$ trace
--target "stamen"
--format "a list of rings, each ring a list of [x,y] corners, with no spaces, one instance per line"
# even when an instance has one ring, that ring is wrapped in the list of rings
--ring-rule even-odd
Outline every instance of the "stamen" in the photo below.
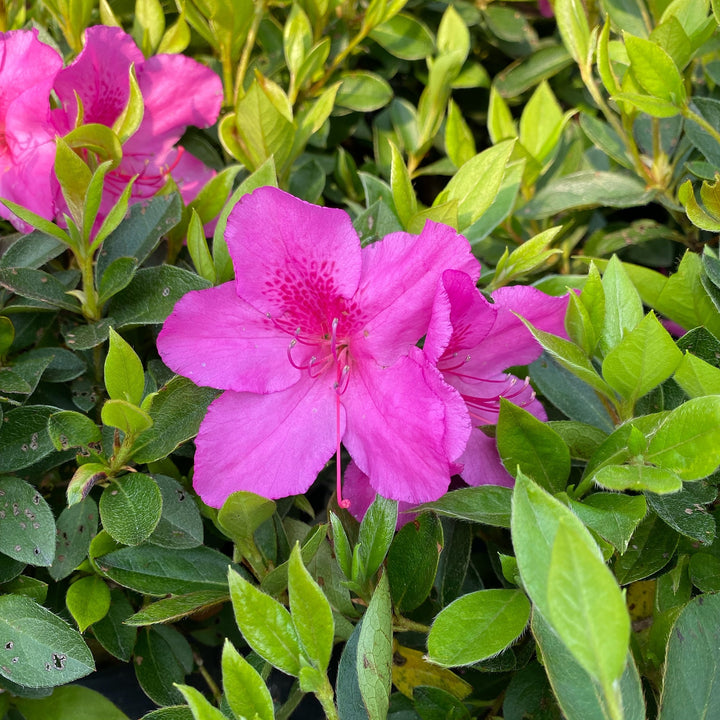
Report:
[[[336,345],[337,341],[337,330],[339,321],[337,317],[332,320],[331,329],[331,333],[330,344],[331,352],[333,356],[336,361],[338,360],[337,349]]]
[[[336,491],[338,506],[347,510],[351,504],[349,500],[342,498],[342,483],[341,460],[340,415],[340,410],[341,406],[340,399],[340,395],[336,393],[336,436],[337,440],[336,449]]]
[[[350,369],[348,365],[344,365],[338,374],[338,378],[334,386],[336,392],[339,397],[347,390],[349,379],[349,371]]]
[[[447,367],[438,365],[439,369],[443,372],[452,372],[462,367],[466,363],[470,361],[471,357],[468,353],[457,365]],[[456,358],[458,354],[456,351],[451,357]]]

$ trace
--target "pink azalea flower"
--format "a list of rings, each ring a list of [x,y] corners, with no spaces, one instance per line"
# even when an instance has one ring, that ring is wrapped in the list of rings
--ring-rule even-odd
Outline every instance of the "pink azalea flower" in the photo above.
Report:
[[[22,205],[49,220],[54,213],[52,177],[55,152],[54,133],[50,120],[50,91],[55,77],[62,66],[62,60],[56,51],[38,40],[38,30],[24,31],[18,30],[0,34],[0,167],[0,197]],[[10,212],[4,205],[0,204],[0,216],[10,219],[14,226],[25,233],[31,229]]]
[[[222,101],[222,84],[216,73],[185,55],[157,55],[146,60],[130,36],[119,28],[95,26],[86,29],[84,49],[73,62],[59,73],[53,87],[63,106],[53,112],[53,119],[57,132],[63,136],[75,127],[79,115],[75,92],[80,98],[83,110],[82,122],[112,126],[126,106],[129,96],[129,71],[133,62],[145,106],[143,119],[138,129],[123,146],[123,158],[120,166],[108,174],[100,214],[103,218],[118,198],[132,176],[138,175],[132,190],[131,202],[152,197],[165,183],[170,174],[175,180],[186,204],[194,198],[202,187],[216,173],[175,145],[189,125],[206,128],[217,120]]]
[[[518,313],[538,328],[565,337],[564,321],[568,297],[551,297],[534,288],[523,286],[507,287],[494,291],[492,304],[476,289],[474,280],[464,273],[449,270],[444,273],[435,301],[432,318],[423,348],[428,359],[437,365],[446,382],[458,390],[466,403],[473,427],[466,449],[458,462],[463,464],[461,475],[469,485],[490,484],[512,486],[513,479],[502,466],[494,439],[484,434],[480,426],[497,423],[502,397],[524,408],[540,419],[545,420],[546,414],[529,384],[504,371],[509,367],[528,364],[541,355],[541,347],[514,313]]]
[[[305,492],[342,442],[376,491],[387,497],[417,503],[438,498],[447,488],[454,460],[462,453],[470,430],[464,403],[415,345],[428,329],[436,286],[444,269],[460,269],[477,279],[479,268],[468,242],[449,227],[428,222],[419,237],[399,231],[363,249],[348,215],[342,210],[314,206],[272,187],[264,187],[241,199],[229,216],[225,238],[235,266],[236,282],[189,293],[179,301],[158,337],[158,349],[166,365],[197,383],[226,390],[210,407],[196,439],[194,487],[206,503],[219,507],[231,492],[244,489],[272,498]]]
[[[538,0],[538,5],[540,13],[545,17],[554,17],[554,12],[553,7],[548,0]]]

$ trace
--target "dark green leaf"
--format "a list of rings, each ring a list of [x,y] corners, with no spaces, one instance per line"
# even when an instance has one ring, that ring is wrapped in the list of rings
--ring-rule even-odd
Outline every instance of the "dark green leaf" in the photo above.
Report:
[[[116,589],[111,591],[111,604],[107,615],[100,621],[95,623],[92,628],[93,634],[105,650],[122,661],[126,662],[130,660],[136,640],[137,634],[136,628],[125,624],[125,620],[133,614],[134,610],[123,591]]]
[[[183,696],[175,686],[176,683],[181,683],[192,667],[192,651],[186,639],[174,628],[163,626],[153,626],[139,632],[135,650],[135,671],[140,685],[146,694],[157,704],[168,705],[178,704],[183,701]],[[142,658],[142,662],[137,662],[137,658]]]
[[[117,541],[126,545],[138,545],[146,540],[152,533],[160,520],[162,509],[162,496],[156,482],[150,477],[141,473],[130,473],[120,478],[114,478],[112,483],[105,488],[101,496],[99,507],[104,529]]]
[[[0,285],[18,295],[45,303],[49,306],[76,312],[80,312],[80,303],[76,298],[66,293],[73,288],[65,285],[53,275],[42,271],[26,268],[0,268]]]
[[[187,491],[175,479],[162,475],[153,475],[162,496],[162,514],[159,522],[152,534],[148,539],[150,543],[169,548],[190,548],[200,546],[203,541],[203,524],[199,509],[192,495]]]
[[[426,512],[421,514],[417,519],[404,525],[393,540],[387,555],[387,571],[393,604],[402,612],[408,612],[418,607],[428,596],[433,585],[444,540],[440,522],[435,514]]]
[[[680,492],[666,495],[657,495],[653,493],[646,493],[646,497],[649,508],[676,531],[699,542],[704,545],[711,545],[715,538],[716,528],[715,518],[702,506],[715,500],[717,493],[717,487],[699,481],[685,486]]]
[[[55,559],[49,569],[49,573],[54,580],[60,580],[70,575],[87,556],[90,543],[97,532],[98,522],[98,506],[92,498],[88,497],[82,501],[64,509],[58,518],[57,522]]]
[[[678,535],[673,531],[655,515],[651,513],[637,528],[633,534],[626,552],[617,558],[614,564],[614,570],[618,581],[622,586],[646,578],[662,569],[670,562],[678,543]]]
[[[18,684],[30,687],[49,687],[64,684],[86,675],[95,669],[92,655],[79,633],[55,615],[26,597],[19,595],[2,595],[0,599],[0,674]]]
[[[510,524],[510,509],[512,490],[504,487],[488,485],[451,491],[438,500],[421,505],[416,508],[418,511],[429,510],[443,516],[499,527],[509,528]]]
[[[143,626],[176,621],[194,613],[210,608],[228,600],[229,596],[228,591],[218,590],[203,590],[181,595],[176,595],[148,604],[141,610],[125,619],[124,624],[130,626]]]
[[[352,579],[361,582],[375,574],[385,558],[393,538],[395,531],[397,519],[397,501],[388,500],[377,494],[375,499],[367,511],[361,523],[356,549],[360,563],[360,576]]]
[[[18,478],[7,476],[0,478],[0,552],[20,562],[38,566],[48,566],[52,564],[55,552],[55,523],[52,511],[43,497],[34,487]]]

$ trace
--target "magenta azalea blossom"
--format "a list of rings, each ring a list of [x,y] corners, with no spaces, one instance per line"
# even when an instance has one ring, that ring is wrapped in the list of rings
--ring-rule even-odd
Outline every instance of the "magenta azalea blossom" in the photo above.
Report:
[[[415,345],[428,329],[436,288],[444,269],[458,269],[477,279],[480,269],[467,240],[448,227],[429,222],[419,236],[398,232],[362,249],[348,214],[341,210],[314,206],[277,189],[265,186],[240,200],[229,216],[225,238],[235,266],[236,282],[189,293],[180,300],[157,338],[160,355],[169,367],[199,384],[226,390],[209,408],[196,440],[194,485],[203,501],[219,507],[231,492],[242,489],[272,498],[305,492],[342,442],[377,492],[390,498],[416,503],[437,498],[447,489],[454,460],[462,453],[471,429],[463,401]]]
[[[543,420],[547,418],[529,383],[503,371],[512,366],[524,365],[538,358],[542,349],[515,313],[520,315],[542,330],[565,337],[564,320],[569,297],[551,297],[534,288],[523,286],[501,288],[493,293],[491,303],[476,289],[474,280],[463,272],[448,270],[443,274],[434,305],[432,318],[423,349],[429,361],[436,363],[446,382],[458,390],[465,401],[473,424],[473,429],[465,451],[459,461],[463,464],[462,477],[470,485],[492,484],[510,486],[514,481],[501,464],[495,441],[483,433],[479,426],[497,423],[501,396]]]
[[[186,155],[176,144],[188,126],[207,127],[217,120],[222,101],[222,84],[216,73],[185,55],[157,55],[146,60],[130,36],[117,27],[93,26],[86,30],[84,48],[75,60],[58,74],[53,88],[63,106],[52,113],[57,132],[62,135],[73,129],[78,119],[77,93],[82,105],[82,122],[112,126],[127,105],[129,94],[129,71],[133,62],[144,103],[144,116],[139,128],[124,144],[121,164],[107,176],[100,217],[104,217],[117,200],[132,176],[138,175],[132,190],[131,202],[151,197],[164,185],[169,175],[174,178],[186,204],[215,173],[197,159]]]
[[[55,76],[62,67],[62,60],[56,51],[38,40],[38,30],[18,31],[0,33],[0,155],[0,197],[24,206],[46,219],[51,219],[54,214],[54,189],[52,183],[55,152],[54,133],[50,120],[50,93]],[[0,204],[0,216],[10,219],[18,229],[28,232],[30,228],[11,213],[4,205]]]

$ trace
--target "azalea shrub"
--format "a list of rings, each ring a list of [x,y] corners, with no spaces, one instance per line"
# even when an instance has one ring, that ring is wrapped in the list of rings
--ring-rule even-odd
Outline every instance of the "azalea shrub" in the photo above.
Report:
[[[716,538],[720,453],[720,4],[715,0],[496,0],[485,2],[176,0],[11,0],[0,12],[0,720],[288,720],[433,720],[437,718],[669,720],[720,716],[720,542]]]

